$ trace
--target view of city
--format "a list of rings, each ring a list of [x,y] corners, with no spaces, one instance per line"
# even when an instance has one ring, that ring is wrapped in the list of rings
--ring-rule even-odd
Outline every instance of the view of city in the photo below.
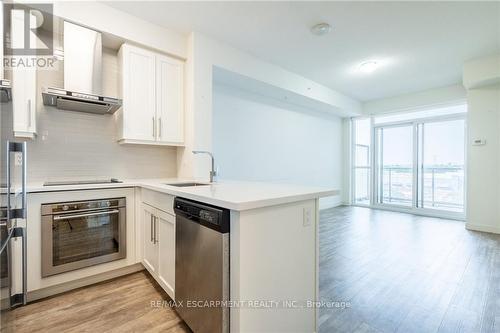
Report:
[[[464,206],[464,167],[455,165],[449,166],[436,165],[424,168],[423,187],[423,204],[421,194],[419,197],[419,207],[461,212],[463,212]],[[407,206],[412,206],[412,191],[413,177],[412,168],[403,166],[385,166],[383,174],[383,194],[382,203]],[[365,168],[358,168],[356,174],[356,202],[360,204],[370,204],[369,191],[369,174],[370,170]]]
[[[381,168],[377,170],[378,179],[373,190],[376,194],[374,200],[380,204],[440,210],[463,213],[465,197],[464,191],[465,177],[464,167],[465,155],[465,119],[454,119],[425,123],[411,123],[394,126],[380,126],[375,128],[375,139],[373,143],[370,137],[370,123],[365,118],[355,122],[354,166],[354,197],[357,204],[371,205],[372,167]],[[418,168],[417,189],[414,189],[414,172]],[[418,140],[417,151],[414,150],[414,140]],[[376,155],[376,161],[371,161],[372,153]]]
[[[462,212],[464,207],[464,167],[454,165],[450,166],[435,165],[423,167],[423,203],[421,194],[418,198],[418,207],[439,209]],[[413,172],[412,167],[392,166],[385,166],[383,169],[383,195],[382,202],[396,204],[412,206],[412,198]]]

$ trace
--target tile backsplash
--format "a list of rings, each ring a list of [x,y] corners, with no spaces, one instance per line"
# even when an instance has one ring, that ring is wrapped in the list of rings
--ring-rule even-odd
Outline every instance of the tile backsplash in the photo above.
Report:
[[[118,145],[116,136],[118,131],[114,116],[89,114],[80,112],[64,111],[42,105],[41,92],[42,87],[63,87],[63,66],[61,62],[59,71],[38,71],[37,76],[37,137],[28,143],[28,181],[45,181],[78,178],[142,178],[175,177],[177,173],[176,166],[176,147],[133,145]],[[110,96],[117,96],[118,90],[118,71],[116,52],[105,50],[103,56],[103,83],[104,94]]]

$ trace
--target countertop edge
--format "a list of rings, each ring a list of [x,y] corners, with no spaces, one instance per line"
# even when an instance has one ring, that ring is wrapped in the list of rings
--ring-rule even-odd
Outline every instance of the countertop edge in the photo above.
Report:
[[[77,185],[51,186],[49,187],[45,186],[28,185],[27,190],[28,193],[42,193],[68,191],[89,190],[99,190],[134,187],[139,187],[166,194],[204,202],[232,210],[238,211],[242,211],[273,206],[300,201],[338,195],[340,194],[340,190],[327,189],[308,192],[291,194],[273,198],[267,198],[242,202],[231,202],[226,200],[207,197],[207,196],[190,193],[185,192],[174,187],[165,187],[163,184],[158,186],[149,182],[137,180],[137,181],[132,180],[120,183],[106,184],[89,184]]]

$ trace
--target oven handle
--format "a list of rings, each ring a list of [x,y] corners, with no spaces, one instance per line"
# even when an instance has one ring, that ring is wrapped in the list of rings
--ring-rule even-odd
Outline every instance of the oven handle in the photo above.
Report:
[[[110,214],[116,214],[120,212],[119,210],[112,210],[110,211],[103,211],[92,213],[79,214],[69,215],[63,215],[55,216],[54,215],[53,220],[57,221],[58,220],[72,219],[76,218],[87,217],[103,215]]]

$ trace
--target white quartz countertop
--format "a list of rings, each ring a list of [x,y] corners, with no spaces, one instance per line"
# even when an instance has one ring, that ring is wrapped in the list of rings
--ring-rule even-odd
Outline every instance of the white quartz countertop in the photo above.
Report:
[[[209,184],[205,182],[201,182],[209,185],[192,187],[178,187],[165,184],[172,183],[192,182],[194,180],[172,179],[135,179],[133,180],[124,180],[120,183],[94,184],[51,186],[43,186],[43,183],[28,183],[27,188],[28,193],[98,189],[118,188],[125,187],[140,187],[172,195],[194,200],[237,211],[246,210],[323,197],[338,195],[339,191],[334,189],[322,187],[313,187],[293,185],[258,182],[226,181],[222,181]]]

